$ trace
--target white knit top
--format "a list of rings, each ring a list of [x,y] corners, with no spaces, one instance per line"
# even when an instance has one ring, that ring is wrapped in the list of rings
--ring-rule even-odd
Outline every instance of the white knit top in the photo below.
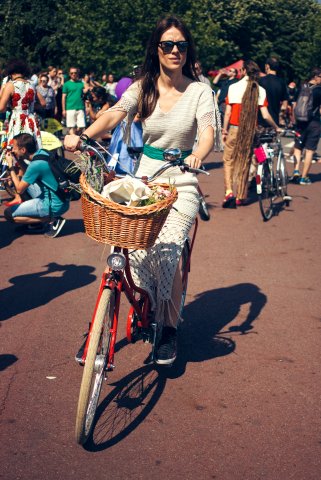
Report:
[[[162,112],[158,99],[155,109],[152,114],[142,122],[144,143],[160,149],[178,148],[183,151],[192,150],[196,138],[200,138],[204,130],[209,126],[214,127],[215,143],[220,149],[221,143],[220,121],[216,101],[209,86],[200,82],[191,82],[169,112]],[[137,112],[139,95],[141,86],[140,82],[136,82],[127,89],[117,104],[106,112],[113,110],[120,110],[128,113],[127,133],[132,120]],[[160,176],[157,181],[163,182],[169,178],[174,179],[176,186],[183,185],[192,185],[197,183],[196,178],[193,174],[183,174],[177,167],[166,171],[166,178]],[[161,162],[142,155],[139,165],[138,175],[150,175],[159,168]],[[130,140],[123,135],[129,145]]]
[[[200,82],[193,82],[188,85],[185,91],[174,105],[170,111],[166,112],[162,111],[158,100],[154,111],[150,117],[143,121],[143,140],[146,144],[163,149],[174,147],[179,148],[184,151],[192,148],[197,134],[199,138],[205,128],[210,125],[216,128],[216,123],[215,106],[211,88],[207,85]],[[133,117],[137,112],[140,83],[136,82],[125,92],[116,107],[125,111]]]

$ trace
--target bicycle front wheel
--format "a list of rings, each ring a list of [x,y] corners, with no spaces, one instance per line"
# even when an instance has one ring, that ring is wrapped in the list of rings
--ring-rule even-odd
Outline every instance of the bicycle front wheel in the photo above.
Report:
[[[98,403],[109,355],[111,334],[110,331],[113,319],[115,294],[112,290],[105,288],[102,292],[99,300],[94,319],[84,369],[79,396],[76,420],[76,442],[83,445],[87,440],[91,432]]]
[[[259,204],[261,213],[264,221],[268,221],[272,217],[273,213],[273,205],[272,200],[274,195],[273,186],[273,180],[270,168],[266,161],[263,165],[261,180],[261,193],[258,195],[259,199]]]

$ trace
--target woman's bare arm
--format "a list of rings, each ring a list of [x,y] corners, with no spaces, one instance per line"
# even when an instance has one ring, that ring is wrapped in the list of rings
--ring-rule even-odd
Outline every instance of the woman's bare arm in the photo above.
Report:
[[[10,101],[11,97],[14,92],[14,87],[12,83],[10,82],[8,82],[4,87],[1,94],[0,103],[0,112],[5,112],[7,107],[8,102]]]
[[[100,137],[106,132],[114,128],[127,116],[126,112],[118,110],[108,110],[99,117],[99,118],[82,133],[90,138],[95,139]],[[77,149],[79,142],[79,136],[73,135],[67,135],[65,138],[64,145],[67,150],[74,151]]]
[[[197,147],[195,151],[185,159],[185,162],[193,168],[200,168],[202,162],[213,149],[214,141],[214,130],[212,126],[208,126],[202,133],[198,141]]]
[[[36,94],[38,101],[42,107],[45,107],[46,106],[46,102],[45,98],[41,95],[39,91],[37,91]]]

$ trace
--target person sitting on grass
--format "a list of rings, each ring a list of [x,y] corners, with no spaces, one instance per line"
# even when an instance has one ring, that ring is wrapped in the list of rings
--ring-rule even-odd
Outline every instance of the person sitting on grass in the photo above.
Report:
[[[18,205],[12,206],[5,210],[4,215],[7,220],[19,224],[27,224],[29,230],[44,232],[45,236],[53,238],[59,234],[66,220],[60,216],[65,213],[69,208],[69,201],[64,201],[60,199],[56,192],[58,188],[58,184],[50,168],[48,161],[42,158],[49,155],[47,151],[38,149],[36,141],[32,135],[23,133],[14,136],[12,144],[12,151],[6,153],[6,159],[11,178],[18,194],[27,191],[31,199],[24,202]],[[16,172],[15,161],[20,167],[24,166],[25,172],[20,180]],[[29,164],[25,170],[25,160],[29,161]]]

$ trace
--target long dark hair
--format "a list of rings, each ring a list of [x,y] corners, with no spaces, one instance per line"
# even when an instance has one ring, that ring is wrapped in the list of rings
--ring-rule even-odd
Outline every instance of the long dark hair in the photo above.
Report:
[[[9,77],[13,74],[20,74],[25,78],[26,78],[30,75],[30,71],[29,67],[24,60],[20,59],[11,59],[8,63],[6,68],[6,72]]]
[[[247,87],[243,95],[239,126],[234,151],[234,160],[236,167],[236,175],[238,178],[238,198],[244,199],[246,191],[246,187],[250,165],[250,155],[256,128],[258,107],[259,87],[258,81],[260,74],[260,70],[257,64],[250,60],[244,62],[243,67],[246,71],[248,78]]]
[[[160,73],[160,67],[158,53],[158,45],[164,32],[173,27],[177,28],[182,33],[189,45],[187,51],[186,61],[183,67],[183,75],[193,80],[198,80],[197,74],[195,69],[196,57],[194,42],[191,33],[183,22],[178,17],[170,15],[160,19],[150,37],[147,46],[145,60],[142,67],[142,86],[139,104],[139,112],[142,119],[146,118],[150,116],[154,110],[159,97],[159,93],[157,85],[157,80]]]

